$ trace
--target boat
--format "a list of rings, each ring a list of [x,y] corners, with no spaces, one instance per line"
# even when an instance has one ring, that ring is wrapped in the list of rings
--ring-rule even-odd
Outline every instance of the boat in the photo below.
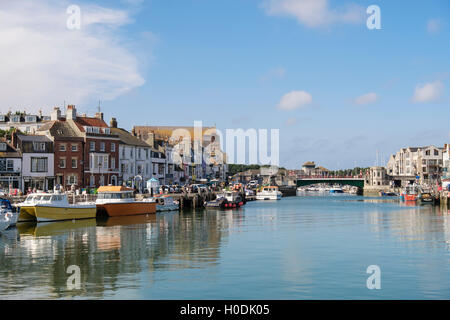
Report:
[[[10,219],[8,215],[6,214],[1,214],[0,217],[0,232],[1,232],[7,229],[10,225]]]
[[[132,188],[121,186],[102,186],[97,189],[98,195],[96,202],[97,210],[100,215],[115,216],[122,216],[144,214],[151,214],[156,213],[156,203],[152,200],[140,201],[136,201],[134,195]]]
[[[429,203],[433,204],[434,202],[434,198],[430,192],[423,192],[422,194],[421,192],[420,199],[421,203]]]
[[[157,196],[152,199],[156,204],[156,210],[157,212],[168,211],[175,211],[179,210],[179,203],[174,201],[173,197],[169,195],[164,195],[162,196]]]
[[[0,198],[0,215],[5,215],[8,217],[9,221],[9,226],[15,226],[18,220],[19,213],[18,213],[16,208],[12,206],[10,200],[4,198]]]
[[[393,192],[387,192],[381,191],[380,194],[380,196],[385,197],[395,197],[399,195]]]
[[[87,203],[69,204],[66,193],[54,193],[52,194],[41,194],[39,200],[31,200],[36,202],[29,206],[20,208],[19,222],[23,211],[27,216],[27,218],[39,222],[60,221],[64,220],[87,219],[96,217],[96,205],[93,203]]]
[[[227,191],[221,194],[217,194],[217,196],[215,200],[205,202],[204,204],[205,208],[214,208],[227,209],[238,208],[245,204],[242,198],[238,192],[228,191]]]
[[[332,186],[334,187],[330,188],[329,192],[333,194],[344,193],[343,189],[339,186]]]
[[[409,185],[405,187],[401,195],[401,198],[402,200],[411,202],[412,201],[416,201],[419,199],[419,195],[417,186],[413,184],[414,185]]]
[[[256,199],[259,200],[280,200],[282,196],[282,194],[279,190],[277,186],[265,186],[267,187],[263,187],[261,191],[257,192]]]
[[[22,202],[16,205],[17,210],[19,213],[18,222],[36,222],[35,210],[35,206],[39,203],[49,203],[50,198],[48,193],[33,193],[28,195],[26,199]]]

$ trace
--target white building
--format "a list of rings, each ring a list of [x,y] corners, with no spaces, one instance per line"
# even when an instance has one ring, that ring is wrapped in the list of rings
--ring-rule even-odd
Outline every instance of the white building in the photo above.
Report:
[[[442,186],[443,188],[448,189],[450,185],[450,144],[446,144],[444,145],[443,154],[443,169]]]
[[[16,128],[22,132],[29,134],[33,134],[45,123],[50,120],[50,117],[39,115],[35,115],[22,113],[18,114],[9,113],[7,114],[0,114],[0,130],[9,130],[13,128]]]
[[[142,192],[146,185],[146,181],[152,177],[152,151],[150,146],[142,140],[140,140],[124,129],[117,128],[117,122],[115,118],[113,118],[110,125],[111,133],[118,135],[120,140],[119,147],[119,166],[120,174],[119,183],[120,185],[125,184]]]
[[[24,135],[13,133],[13,145],[22,156],[22,191],[26,192],[30,189],[45,190],[49,190],[53,189],[55,176],[54,173],[54,163],[53,142],[48,137],[40,135]]]

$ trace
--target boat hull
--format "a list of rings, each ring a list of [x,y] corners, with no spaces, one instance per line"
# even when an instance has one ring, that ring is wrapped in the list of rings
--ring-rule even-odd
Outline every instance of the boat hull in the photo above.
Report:
[[[96,206],[63,207],[53,206],[49,206],[37,205],[35,208],[35,214],[37,222],[44,222],[65,220],[84,219],[95,218],[96,216],[97,210]]]
[[[36,217],[35,206],[21,206],[20,209],[18,220],[18,222],[27,222],[36,221]]]
[[[156,213],[156,202],[133,202],[131,203],[115,203],[101,204],[97,204],[97,209],[99,213],[103,213],[111,217],[120,216],[124,216],[144,214],[151,214]]]
[[[281,195],[265,195],[257,194],[256,199],[257,200],[279,200],[281,199]]]

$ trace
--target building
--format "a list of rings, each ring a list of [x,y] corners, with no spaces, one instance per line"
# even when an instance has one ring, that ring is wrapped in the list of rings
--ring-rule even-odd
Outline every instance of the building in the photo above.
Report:
[[[120,141],[119,144],[119,183],[120,185],[124,184],[137,189],[142,192],[146,185],[146,181],[152,178],[152,148],[145,142],[139,139],[124,129],[117,127],[117,122],[115,118],[112,118],[110,125],[111,133],[117,135]]]
[[[40,135],[24,135],[14,132],[12,136],[12,143],[16,150],[22,154],[22,191],[26,192],[34,189],[47,191],[53,189],[55,180],[54,171],[54,156],[53,141],[48,138],[48,137]]]
[[[443,150],[443,170],[442,183],[442,187],[446,189],[449,189],[450,183],[450,144],[445,144]]]
[[[329,170],[321,166],[317,167],[314,161],[308,161],[303,164],[301,170],[303,171],[299,174],[305,176],[328,176],[329,172]]]
[[[46,122],[51,119],[47,116],[28,114],[24,112],[19,112],[13,113],[9,112],[5,114],[0,114],[0,129],[3,130],[17,129],[22,132],[29,134],[33,134]]]
[[[37,130],[37,134],[45,135],[53,141],[54,149],[54,159],[55,183],[64,187],[65,190],[69,190],[73,187],[77,189],[83,187],[83,182],[84,140],[78,131],[66,121],[56,120],[51,120],[44,124]]]
[[[22,170],[22,158],[20,153],[9,143],[5,141],[0,141],[0,188],[4,190],[15,189],[22,190],[22,178],[21,174]]]
[[[414,147],[402,148],[395,154],[391,156],[386,166],[387,174],[397,181],[395,185],[399,185],[399,182],[408,183],[418,179],[420,183],[432,183],[439,179],[443,171],[443,148],[439,148],[434,146],[427,146],[425,147]]]
[[[160,152],[166,155],[166,177],[162,177],[163,170],[159,168],[163,162],[157,158],[155,153],[154,162],[154,173],[159,175],[158,179],[169,182],[169,180],[177,183],[177,178],[182,182],[191,182],[197,180],[210,179],[225,180],[227,175],[228,168],[226,162],[226,154],[221,150],[220,145],[219,135],[215,127],[204,127],[200,128],[190,127],[160,126],[134,126],[132,132],[140,139],[145,141],[152,146],[155,152]]]
[[[387,174],[386,169],[385,167],[377,166],[373,166],[375,167],[371,167],[367,174],[366,180],[365,182],[367,186],[389,186],[390,184],[389,178]]]

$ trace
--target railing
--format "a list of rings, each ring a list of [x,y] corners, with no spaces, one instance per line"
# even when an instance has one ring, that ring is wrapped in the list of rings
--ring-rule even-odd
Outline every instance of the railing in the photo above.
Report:
[[[311,175],[309,176],[298,176],[298,179],[361,179],[365,178],[361,175],[355,176],[329,176],[315,175]]]

